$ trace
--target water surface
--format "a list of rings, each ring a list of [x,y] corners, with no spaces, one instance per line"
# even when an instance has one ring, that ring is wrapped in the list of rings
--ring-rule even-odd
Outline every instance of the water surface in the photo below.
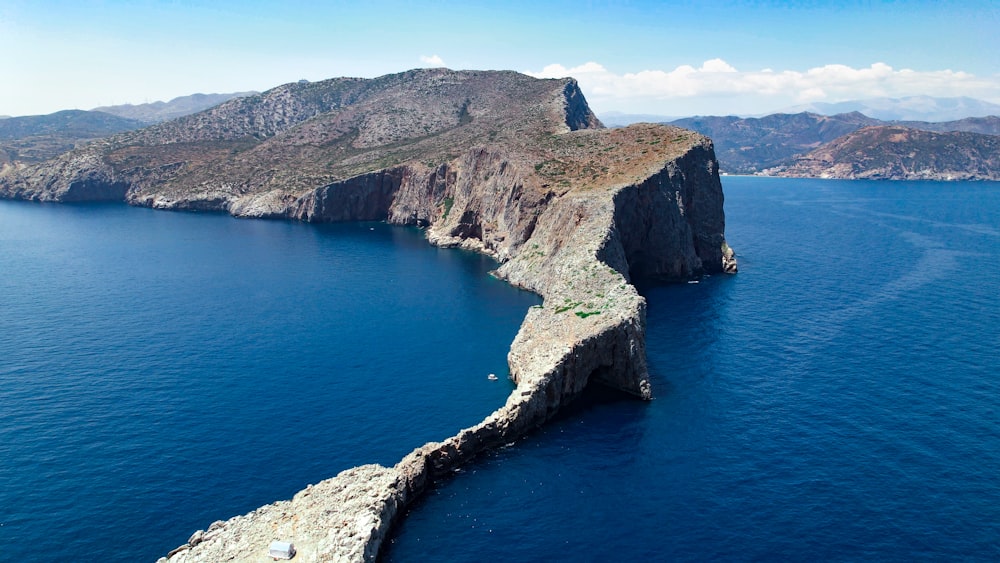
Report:
[[[3,561],[153,561],[212,523],[291,496],[306,486],[362,463],[393,464],[422,443],[447,438],[503,404],[513,385],[504,378],[488,381],[490,371],[506,376],[506,353],[525,313],[539,298],[487,276],[494,262],[473,253],[429,247],[420,232],[376,223],[323,225],[233,219],[227,216],[162,212],[116,205],[53,205],[0,201],[0,542]]]
[[[1000,366],[1000,183],[860,182],[726,177],[727,239],[739,254],[739,275],[710,277],[697,284],[642,287],[649,301],[648,351],[655,401],[643,404],[627,401],[600,402],[570,413],[509,448],[493,454],[432,491],[414,507],[390,544],[387,561],[415,561],[433,556],[455,562],[496,560],[527,561],[756,560],[825,561],[1000,560]]]

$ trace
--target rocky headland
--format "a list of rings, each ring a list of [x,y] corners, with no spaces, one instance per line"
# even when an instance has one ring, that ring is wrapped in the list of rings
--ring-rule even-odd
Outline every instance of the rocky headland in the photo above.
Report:
[[[266,549],[272,539],[293,541],[301,561],[373,561],[393,522],[427,486],[485,450],[511,443],[547,420],[591,384],[607,385],[645,399],[652,397],[645,357],[645,301],[630,282],[637,276],[681,280],[709,273],[736,272],[736,263],[724,237],[723,195],[711,141],[693,132],[669,126],[643,124],[620,129],[603,129],[573,79],[541,80],[510,72],[456,72],[436,68],[371,79],[343,79],[282,86],[255,96],[231,100],[211,110],[104,140],[39,166],[10,170],[0,177],[0,195],[44,201],[120,200],[157,208],[225,211],[240,217],[286,218],[307,221],[376,220],[425,227],[430,243],[471,249],[491,255],[500,263],[496,276],[543,296],[543,305],[529,309],[508,354],[509,371],[516,385],[505,404],[476,425],[439,441],[418,446],[392,467],[369,465],[350,469],[299,492],[294,497],[209,526],[160,560],[173,562],[270,561]]]

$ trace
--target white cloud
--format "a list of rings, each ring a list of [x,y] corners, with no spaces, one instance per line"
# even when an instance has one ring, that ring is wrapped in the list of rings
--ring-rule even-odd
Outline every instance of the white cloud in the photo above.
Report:
[[[442,58],[436,54],[431,56],[421,55],[420,58],[421,63],[433,67],[442,67],[446,66]]]
[[[533,76],[550,78],[571,76],[577,79],[592,105],[600,111],[617,110],[678,115],[699,111],[705,113],[760,113],[793,103],[814,102],[831,102],[878,97],[899,97],[921,95],[941,97],[969,96],[997,103],[1000,99],[1000,76],[978,77],[965,72],[952,70],[920,71],[893,68],[888,64],[877,62],[866,68],[854,68],[839,64],[820,66],[805,71],[764,69],[757,71],[740,71],[721,59],[706,60],[700,67],[681,65],[672,70],[644,70],[632,73],[614,73],[595,61],[569,68],[556,64],[548,65],[539,72],[526,72]]]

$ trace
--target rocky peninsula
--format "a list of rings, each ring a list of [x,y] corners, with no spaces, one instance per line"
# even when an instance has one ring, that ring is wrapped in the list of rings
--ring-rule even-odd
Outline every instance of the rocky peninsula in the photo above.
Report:
[[[35,167],[8,170],[0,179],[0,195],[46,201],[117,200],[157,208],[225,211],[240,217],[282,218],[309,221],[384,220],[394,224],[424,226],[431,244],[477,250],[498,260],[497,277],[542,295],[543,305],[529,309],[507,357],[515,387],[504,405],[474,426],[415,449],[392,467],[370,465],[349,469],[284,500],[206,527],[160,560],[174,562],[268,561],[267,544],[277,539],[295,542],[299,561],[372,561],[402,510],[429,485],[483,451],[513,442],[550,418],[591,384],[607,385],[647,400],[651,395],[645,355],[645,301],[630,282],[637,276],[682,280],[708,273],[736,272],[735,256],[724,239],[723,196],[711,140],[690,131],[656,124],[604,130],[573,79],[540,80],[510,72],[457,72],[434,68],[367,80],[345,79],[282,86],[256,96],[235,99],[201,113],[101,141]]]

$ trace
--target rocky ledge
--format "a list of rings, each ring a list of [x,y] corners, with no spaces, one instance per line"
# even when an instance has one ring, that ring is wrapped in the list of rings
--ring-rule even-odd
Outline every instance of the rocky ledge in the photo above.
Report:
[[[543,305],[529,309],[507,357],[515,387],[505,404],[478,424],[440,441],[419,446],[391,468],[371,465],[350,469],[281,501],[199,531],[160,561],[181,562],[270,561],[266,550],[273,539],[294,542],[298,561],[371,561],[404,508],[428,486],[483,451],[515,441],[556,414],[592,383],[609,386],[648,400],[651,394],[645,355],[645,301],[630,282],[636,276],[681,280],[709,273],[737,271],[734,256],[724,237],[723,197],[712,142],[693,132],[669,126],[637,125],[611,131],[600,126],[573,80],[537,80],[514,73],[454,72],[440,69],[413,72],[367,81],[348,79],[284,87],[72,152],[44,165],[12,171],[0,177],[0,195],[41,200],[123,199],[133,204],[172,209],[223,210],[237,216],[323,221],[381,219],[391,223],[426,227],[430,243],[480,251],[498,259],[498,277],[543,296]]]

